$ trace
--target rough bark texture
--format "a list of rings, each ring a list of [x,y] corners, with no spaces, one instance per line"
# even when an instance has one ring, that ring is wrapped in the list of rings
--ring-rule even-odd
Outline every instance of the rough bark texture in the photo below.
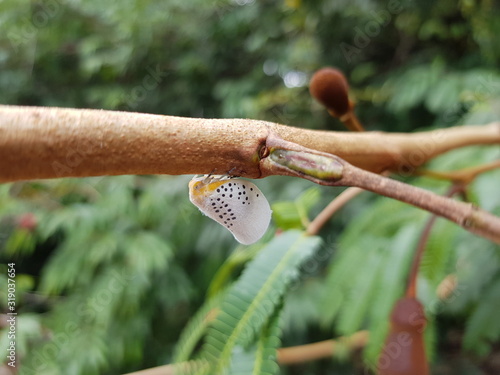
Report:
[[[284,139],[312,149],[335,154],[354,165],[378,173],[388,168],[405,174],[435,156],[451,149],[467,145],[500,143],[500,123],[478,126],[466,126],[412,134],[403,134],[375,132],[357,133],[315,131],[255,120],[243,119],[200,119],[97,110],[8,106],[0,106],[0,182],[46,178],[133,174],[201,174],[210,173],[238,175],[251,178],[263,177],[259,168],[259,155],[268,135],[273,132]]]
[[[238,120],[208,120],[108,111],[43,108],[3,107],[0,112],[0,181],[11,181],[23,179],[130,174],[170,174],[225,173],[232,169],[249,177],[258,177],[260,173],[255,152],[268,133],[266,126],[257,126],[252,129],[251,136],[238,125]]]

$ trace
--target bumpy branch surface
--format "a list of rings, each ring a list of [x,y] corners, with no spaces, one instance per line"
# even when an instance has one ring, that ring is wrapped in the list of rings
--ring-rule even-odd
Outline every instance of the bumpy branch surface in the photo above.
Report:
[[[454,222],[469,231],[500,244],[500,218],[472,205],[456,201],[433,193],[429,191],[358,168],[335,155],[319,152],[285,140],[274,134],[270,134],[266,143],[266,152],[267,156],[261,159],[261,169],[264,175],[286,175],[304,178],[319,184],[329,186],[349,186],[371,191],[418,207]]]
[[[259,164],[259,155],[270,133],[276,134],[285,140],[316,150],[334,154],[362,169],[378,172],[388,169],[407,173],[435,156],[454,148],[479,144],[500,144],[500,122],[479,126],[465,126],[420,133],[406,134],[374,132],[355,133],[317,131],[291,127],[263,121],[244,119],[200,119],[97,110],[8,106],[0,106],[0,182],[46,178],[133,174],[203,174],[210,173],[238,175],[250,178],[263,178]]]

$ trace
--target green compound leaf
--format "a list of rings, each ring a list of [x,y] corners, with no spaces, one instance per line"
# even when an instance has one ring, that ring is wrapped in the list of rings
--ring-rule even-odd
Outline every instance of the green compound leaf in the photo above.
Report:
[[[218,316],[208,331],[205,344],[203,348],[203,355],[213,366],[212,373],[221,374],[228,368],[235,346],[247,347],[254,341],[256,334],[262,330],[275,310],[291,281],[298,277],[300,265],[319,247],[320,238],[316,237],[306,236],[300,231],[288,231],[272,240],[248,265],[240,278],[231,288],[221,304],[221,310]]]
[[[176,346],[173,358],[173,363],[178,363],[189,360],[197,344],[200,340],[205,332],[210,322],[209,316],[211,312],[214,309],[218,308],[225,292],[222,292],[217,295],[207,300],[196,313],[184,329]]]
[[[301,229],[307,227],[309,222],[308,213],[313,206],[317,204],[321,196],[320,191],[317,187],[312,187],[303,192],[300,196],[293,201],[286,201],[273,203],[272,207],[273,211],[273,217],[274,221],[278,227],[284,230],[293,229]]]
[[[500,278],[497,278],[486,290],[472,315],[467,323],[463,344],[466,349],[473,351],[481,356],[486,356],[491,350],[491,344],[497,342],[500,335],[500,322],[498,318],[498,312],[500,309]]]
[[[280,338],[281,332],[280,325],[282,309],[278,307],[266,326],[264,326],[259,336],[257,343],[249,350],[245,350],[237,346],[233,352],[231,367],[229,373],[233,375],[273,375],[278,373],[279,369],[277,362],[277,350],[281,342]]]

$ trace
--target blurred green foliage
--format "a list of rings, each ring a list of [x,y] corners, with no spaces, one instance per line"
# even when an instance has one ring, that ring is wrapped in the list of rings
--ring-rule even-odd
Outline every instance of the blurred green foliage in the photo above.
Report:
[[[403,204],[364,193],[348,204],[317,237],[305,238],[299,232],[339,191],[288,178],[269,178],[257,182],[274,207],[274,226],[260,243],[247,248],[237,247],[228,231],[203,217],[187,198],[187,177],[127,176],[26,182],[0,186],[0,285],[6,285],[6,262],[16,262],[18,320],[17,345],[20,374],[116,374],[188,359],[200,360],[199,372],[207,369],[203,359],[215,366],[228,366],[232,373],[337,374],[365,373],[355,355],[350,362],[342,349],[334,360],[276,368],[275,348],[309,343],[369,328],[372,338],[364,353],[365,367],[374,365],[387,331],[387,316],[395,300],[401,295],[414,248],[429,214]],[[3,0],[0,5],[0,103],[10,104],[110,109],[195,117],[246,117],[317,129],[342,130],[341,125],[308,96],[307,81],[315,70],[328,64],[341,68],[349,78],[359,117],[369,130],[402,131],[486,122],[499,119],[500,83],[500,6],[493,1],[404,1],[250,0],[184,1],[130,0],[115,2],[68,0]],[[419,294],[430,320],[426,332],[427,348],[438,368],[470,374],[498,373],[494,363],[500,331],[497,315],[500,284],[500,248],[439,219],[431,234],[419,277]],[[453,151],[433,161],[428,168],[447,171],[499,159],[499,147],[476,147]],[[500,216],[499,171],[482,174],[471,186],[467,195],[478,205]],[[442,302],[436,295],[437,286],[449,275],[457,276],[458,284],[451,297]],[[450,184],[416,177],[408,182],[443,194]],[[212,327],[206,317],[214,308],[221,311]],[[7,309],[4,289],[0,293],[1,312]],[[0,337],[0,348],[8,347],[5,329]],[[273,229],[288,231],[273,239]]]

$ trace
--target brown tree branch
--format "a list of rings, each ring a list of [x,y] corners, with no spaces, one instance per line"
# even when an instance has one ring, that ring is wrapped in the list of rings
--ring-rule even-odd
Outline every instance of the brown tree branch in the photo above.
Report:
[[[269,134],[274,133],[284,139],[318,151],[332,153],[361,168],[379,173],[387,169],[407,173],[435,156],[452,149],[469,145],[486,144],[500,144],[500,122],[479,126],[465,126],[411,134],[373,132],[353,133],[309,130],[256,120],[240,119],[202,119],[97,110],[9,106],[1,105],[0,110],[0,182],[46,178],[134,174],[203,174],[207,173],[230,174],[252,178],[259,178],[264,176],[260,169],[259,156]]]
[[[413,258],[408,278],[407,287],[405,295],[406,298],[410,298],[417,299],[417,278],[419,269],[425,248],[426,245],[430,236],[431,231],[438,217],[438,216],[432,214],[426,223],[423,230],[416,248],[414,258]]]
[[[307,362],[323,358],[332,357],[342,344],[351,351],[363,348],[367,344],[369,336],[369,331],[359,331],[349,336],[345,336],[335,340],[327,340],[315,343],[285,348],[281,348],[277,350],[277,360],[279,365],[286,365]],[[135,372],[124,375],[166,375],[175,374],[176,366],[180,366],[184,365],[189,368],[189,362],[173,365],[165,365]]]
[[[500,218],[470,204],[462,203],[404,183],[355,167],[335,155],[318,152],[284,140],[272,133],[267,139],[266,146],[266,156],[261,159],[261,170],[264,175],[279,174],[304,178],[319,184],[329,186],[353,186],[374,192],[418,207],[454,222],[465,229],[471,232],[500,244]]]
[[[277,357],[279,365],[286,365],[307,362],[318,359],[332,357],[337,350],[339,346],[344,345],[350,350],[355,350],[363,348],[367,344],[369,336],[369,331],[359,331],[349,336],[341,337],[336,340],[327,340],[315,343],[278,349],[278,353]]]
[[[473,181],[478,175],[487,172],[500,168],[500,160],[496,160],[489,163],[484,164],[463,169],[454,171],[439,171],[419,169],[415,174],[422,176],[430,177],[444,180],[448,180],[466,185]]]
[[[337,186],[354,186],[409,203],[451,220],[472,232],[500,243],[500,219],[480,209],[444,198],[430,192],[368,172],[353,165],[367,169],[406,168],[422,163],[433,156],[452,148],[472,144],[485,144],[500,143],[500,123],[456,128],[416,134],[348,133],[322,132],[295,128],[254,120],[208,120],[107,111],[5,106],[0,106],[0,182],[38,178],[130,174],[183,174],[216,173],[257,178],[273,175],[287,175],[306,178],[319,184]],[[325,148],[337,155],[322,152]],[[421,158],[411,157],[420,151]]]
[[[420,266],[432,229],[434,226],[437,219],[437,215],[431,215],[424,227],[416,247],[414,256],[408,277],[407,287],[405,297],[414,299],[417,298],[417,278]],[[458,184],[451,187],[444,196],[450,198],[459,192],[463,192],[464,188],[463,184]]]
[[[469,203],[458,202],[448,198],[440,196],[429,191],[406,184],[356,168],[358,170],[350,169],[345,171],[345,178],[342,179],[347,186],[357,186],[391,198],[396,199],[423,209],[454,222],[463,228],[482,237],[487,238],[496,243],[500,243],[500,218]]]
[[[355,187],[350,187],[342,192],[327,205],[314,219],[307,227],[306,232],[309,235],[317,235],[321,229],[332,216],[347,203],[352,199],[365,190]]]

